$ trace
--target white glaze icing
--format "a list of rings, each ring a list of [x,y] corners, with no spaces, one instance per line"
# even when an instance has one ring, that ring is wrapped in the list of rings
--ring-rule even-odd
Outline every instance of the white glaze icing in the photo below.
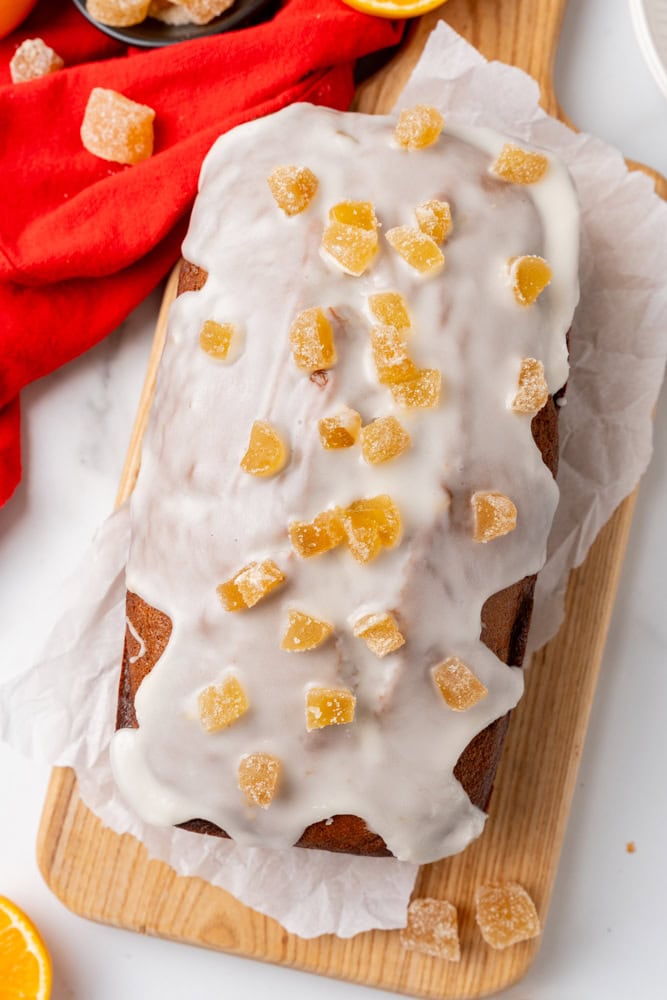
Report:
[[[234,130],[217,141],[205,161],[183,256],[209,273],[203,290],[182,294],[174,304],[139,476],[132,500],[132,544],[127,573],[128,588],[171,617],[173,628],[167,648],[138,691],[135,704],[140,728],[117,731],[110,747],[114,772],[123,796],[147,822],[169,825],[198,817],[217,823],[239,842],[286,848],[312,823],[339,814],[361,815],[398,858],[424,863],[460,850],[482,830],[484,819],[451,772],[472,737],[515,705],[522,693],[522,672],[499,661],[479,640],[481,607],[490,595],[541,568],[558,493],[531,435],[531,418],[511,410],[522,357],[541,359],[552,394],[567,380],[566,335],[577,299],[578,211],[568,174],[553,156],[544,180],[525,188],[490,179],[487,169],[507,138],[484,129],[448,128],[434,146],[414,153],[397,149],[391,141],[395,118],[344,114],[300,104]],[[402,543],[363,566],[344,548],[304,561],[291,550],[285,527],[333,505],[383,493],[391,495],[403,515]],[[401,291],[414,318],[409,351],[418,365],[442,370],[444,390],[438,409],[401,411],[376,376],[370,352],[367,295],[384,289]],[[319,244],[330,206],[347,199],[372,201],[381,224],[381,253],[363,277],[350,277],[319,256]],[[316,421],[346,404],[360,411],[365,422],[393,412],[412,436],[412,447],[392,462],[368,467],[357,448],[326,452],[320,445]],[[414,207],[433,197],[451,202],[454,225],[440,274],[421,278],[387,246],[382,230],[414,222]],[[295,314],[314,305],[331,309],[339,361],[324,387],[314,384],[291,360],[288,331]],[[251,560],[268,556],[287,574],[288,584],[245,613],[226,613],[215,588]],[[251,706],[242,720],[218,734],[205,733],[197,717],[197,693],[231,672],[240,677]],[[266,810],[250,808],[237,788],[236,770],[243,753],[268,751],[284,761],[281,792]],[[472,541],[469,495],[482,488],[507,493],[519,508],[517,530],[486,545]],[[270,420],[290,446],[290,463],[269,480],[248,476],[238,467],[255,419]],[[461,657],[490,691],[468,712],[451,712],[434,688],[430,669],[449,654]],[[306,212],[287,219],[274,202],[265,179],[276,165],[291,163],[310,167],[320,180],[317,194]],[[353,688],[358,711],[353,724],[305,732],[305,691],[309,685]],[[519,307],[508,284],[506,260],[530,252],[547,257],[554,279],[533,308]],[[407,642],[381,661],[352,632],[350,622],[367,612],[393,610]],[[288,607],[333,623],[335,636],[316,650],[296,655],[279,650]],[[218,364],[198,349],[198,332],[206,318],[239,324],[244,347],[231,365]]]

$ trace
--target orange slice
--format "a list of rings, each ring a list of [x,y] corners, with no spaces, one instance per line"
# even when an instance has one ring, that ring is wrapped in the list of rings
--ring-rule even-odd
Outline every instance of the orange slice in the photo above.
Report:
[[[344,0],[349,6],[366,13],[381,17],[392,18],[407,18],[419,16],[442,5],[447,0]]]
[[[13,902],[0,895],[0,994],[4,1000],[48,1000],[51,994],[52,973],[50,957],[36,928],[25,914]]]

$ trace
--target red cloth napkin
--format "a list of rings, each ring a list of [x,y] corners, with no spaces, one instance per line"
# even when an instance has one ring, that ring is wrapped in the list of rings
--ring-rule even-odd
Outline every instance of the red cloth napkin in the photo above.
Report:
[[[67,0],[43,0],[28,21],[0,44],[0,161],[2,165],[0,228],[0,504],[8,499],[20,479],[19,392],[26,384],[65,363],[102,339],[151,291],[178,257],[203,157],[219,134],[239,123],[272,112],[294,101],[310,101],[344,110],[352,99],[354,61],[362,55],[399,43],[403,25],[357,13],[337,0],[290,0],[265,24],[148,52],[127,48],[96,31]],[[156,110],[154,156],[130,168],[92,157],[81,145],[79,130],[88,96],[95,85],[114,89]],[[8,64],[18,44],[26,37],[41,37],[65,59],[66,68],[45,78],[16,86],[10,82]]]

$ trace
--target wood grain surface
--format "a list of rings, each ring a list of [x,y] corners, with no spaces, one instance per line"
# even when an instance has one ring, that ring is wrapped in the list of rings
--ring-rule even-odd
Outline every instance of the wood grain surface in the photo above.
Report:
[[[526,695],[514,713],[484,834],[461,855],[421,868],[414,894],[448,899],[459,908],[462,958],[456,965],[403,950],[396,932],[368,932],[347,940],[330,935],[307,941],[286,932],[279,924],[243,906],[230,895],[197,878],[178,877],[166,864],[150,860],[139,841],[110,832],[80,801],[73,771],[55,768],[43,812],[38,844],[38,861],[46,882],[63,902],[78,914],[106,923],[420,997],[439,998],[474,998],[494,993],[523,977],[539,947],[539,939],[497,953],[485,946],[473,922],[474,887],[491,879],[517,879],[527,887],[545,921],[634,506],[633,496],[624,502],[598,537],[584,565],[572,575],[567,595],[565,623],[557,637],[536,656],[528,674]],[[443,18],[487,56],[519,66],[537,78],[546,110],[560,115],[552,84],[554,55],[566,0],[453,0],[413,25],[407,43],[391,64],[361,87],[356,104],[360,110],[385,112],[391,109],[438,18]],[[151,404],[155,375],[165,332],[167,306],[177,292],[175,272],[167,285],[150,364],[118,498],[120,504],[132,490],[139,465],[141,441]],[[666,181],[654,175],[661,195],[667,196]]]

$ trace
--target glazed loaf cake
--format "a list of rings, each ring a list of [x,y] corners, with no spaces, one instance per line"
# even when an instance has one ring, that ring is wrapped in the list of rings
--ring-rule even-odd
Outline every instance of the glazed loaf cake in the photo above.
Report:
[[[577,299],[578,212],[569,176],[555,158],[519,148],[490,130],[444,127],[436,109],[415,109],[399,118],[345,114],[300,104],[222,136],[204,163],[132,506],[132,541],[128,567],[127,625],[112,762],[120,792],[144,820],[276,847],[302,846],[426,862],[459,851],[480,832],[511,710],[519,698],[533,590],[557,501],[557,395],[567,381],[567,333]]]

